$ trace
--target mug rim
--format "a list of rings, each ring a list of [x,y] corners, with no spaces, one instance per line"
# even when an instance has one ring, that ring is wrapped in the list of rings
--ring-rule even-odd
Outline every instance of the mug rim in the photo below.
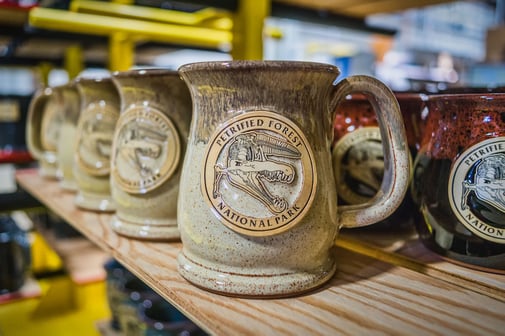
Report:
[[[341,74],[340,70],[337,66],[327,63],[307,61],[283,60],[227,60],[223,61],[208,61],[187,63],[182,65],[177,70],[182,73],[192,71],[199,71],[197,70],[209,71],[252,70],[250,69],[259,70],[263,69],[272,70],[276,69],[284,71],[289,69],[317,71],[329,73],[333,73],[337,75]]]
[[[505,91],[503,92],[482,92],[454,93],[436,94],[428,95],[428,100],[461,100],[486,99],[493,98],[505,99]]]
[[[117,71],[111,74],[113,78],[119,78],[140,77],[153,76],[174,75],[178,75],[178,71],[170,68],[152,67],[154,68],[141,68],[133,69],[122,71]]]

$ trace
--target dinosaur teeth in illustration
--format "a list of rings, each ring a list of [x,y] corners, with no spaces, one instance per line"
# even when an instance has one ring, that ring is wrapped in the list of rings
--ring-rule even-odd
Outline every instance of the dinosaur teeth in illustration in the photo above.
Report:
[[[300,158],[300,152],[293,146],[279,138],[259,133],[259,131],[254,131],[241,134],[234,137],[229,147],[228,152],[227,166],[224,167],[218,163],[215,167],[216,176],[214,188],[214,198],[218,197],[219,193],[220,183],[222,176],[226,176],[231,185],[244,191],[267,206],[272,213],[279,213],[283,211],[287,208],[287,201],[282,198],[271,193],[266,186],[264,180],[270,182],[291,183],[295,177],[295,170],[293,166],[287,163],[270,159],[270,156],[289,158]]]

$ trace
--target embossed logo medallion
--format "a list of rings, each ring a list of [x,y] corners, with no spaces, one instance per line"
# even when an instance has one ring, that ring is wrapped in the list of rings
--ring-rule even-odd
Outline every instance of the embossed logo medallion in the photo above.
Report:
[[[479,237],[496,243],[505,244],[505,137],[498,137],[483,141],[471,147],[461,154],[452,167],[449,180],[448,192],[451,209],[462,224]]]
[[[110,160],[112,144],[112,140],[117,119],[119,115],[116,109],[110,106],[99,106],[92,104],[82,111],[82,115],[79,121],[77,136],[77,146],[76,157],[78,166],[92,176],[107,176],[110,172]]]
[[[172,121],[160,111],[151,107],[133,107],[123,113],[119,119],[114,137],[114,149],[112,161],[112,173],[115,180],[122,189],[130,193],[143,193],[153,190],[171,177],[179,164],[181,153],[181,146],[178,133]]]
[[[380,188],[382,182],[384,170],[384,163],[383,150],[379,127],[363,127],[346,134],[334,145],[332,157],[338,196],[348,204],[358,204],[367,202],[375,195]]]
[[[224,225],[237,232],[252,236],[267,236],[286,231],[300,221],[309,209],[313,201],[316,189],[317,176],[314,157],[309,143],[297,125],[288,119],[270,111],[251,111],[230,120],[215,132],[208,144],[202,175],[202,189],[204,196]]]

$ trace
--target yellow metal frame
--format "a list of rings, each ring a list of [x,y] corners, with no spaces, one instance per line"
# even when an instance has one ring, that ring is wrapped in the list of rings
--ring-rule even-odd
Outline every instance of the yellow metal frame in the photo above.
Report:
[[[127,0],[116,0],[112,2],[102,2],[86,0],[74,0],[70,6],[71,11],[38,7],[30,10],[29,19],[29,24],[35,27],[59,31],[105,36],[109,36],[109,71],[121,71],[130,69],[134,65],[135,43],[142,40],[172,43],[184,45],[191,47],[199,47],[230,51],[234,59],[263,59],[263,33],[264,19],[270,14],[270,0],[240,0],[237,12],[232,14],[226,11],[209,8],[192,13],[130,5],[131,1]],[[69,63],[74,70],[79,68],[79,61]],[[70,50],[69,55],[79,56],[78,50]]]
[[[239,3],[238,10],[234,18],[233,32],[232,59],[259,60],[263,58],[263,35],[264,19],[270,14],[271,0],[241,0]]]
[[[78,12],[90,14],[106,15],[116,17],[136,19],[155,22],[176,24],[190,26],[196,26],[228,31],[232,30],[233,22],[231,15],[228,11],[213,9],[215,8],[206,8],[192,13],[188,13],[174,10],[163,9],[113,3],[101,1],[75,0],[70,4],[70,10],[74,12]]]

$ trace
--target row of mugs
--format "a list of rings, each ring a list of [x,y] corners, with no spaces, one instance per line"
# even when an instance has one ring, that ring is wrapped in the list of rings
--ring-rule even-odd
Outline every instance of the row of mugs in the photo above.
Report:
[[[340,229],[359,227],[387,220],[405,200],[412,174],[412,149],[422,148],[422,141],[413,146],[411,130],[427,135],[430,124],[425,114],[412,112],[412,123],[406,121],[402,100],[378,80],[367,76],[352,76],[336,82],[340,70],[329,64],[285,61],[229,61],[186,64],[177,70],[147,69],[118,72],[101,79],[78,79],[62,87],[46,89],[34,98],[30,111],[27,134],[29,147],[39,160],[41,174],[55,176],[58,170],[64,182],[75,177],[77,188],[76,205],[97,211],[115,211],[111,225],[118,234],[139,239],[181,240],[184,245],[177,259],[180,274],[195,285],[224,294],[244,296],[283,296],[301,293],[321,285],[331,278],[336,268],[332,247]],[[375,111],[374,130],[381,139],[356,157],[350,151],[337,151],[340,140],[338,134],[339,119],[348,112],[341,111],[351,93],[364,93]],[[363,202],[348,201],[346,205],[336,205],[345,193],[337,185],[350,174],[375,178],[378,169],[382,180],[375,183],[375,195]],[[364,153],[376,151],[377,144],[382,156],[382,165],[365,171],[354,160]],[[359,125],[350,125],[355,115],[342,119],[348,130],[360,129]],[[66,99],[59,91],[72,91],[73,98]],[[59,97],[63,103],[53,103],[53,97]],[[436,131],[436,122],[432,122],[431,134]]]

